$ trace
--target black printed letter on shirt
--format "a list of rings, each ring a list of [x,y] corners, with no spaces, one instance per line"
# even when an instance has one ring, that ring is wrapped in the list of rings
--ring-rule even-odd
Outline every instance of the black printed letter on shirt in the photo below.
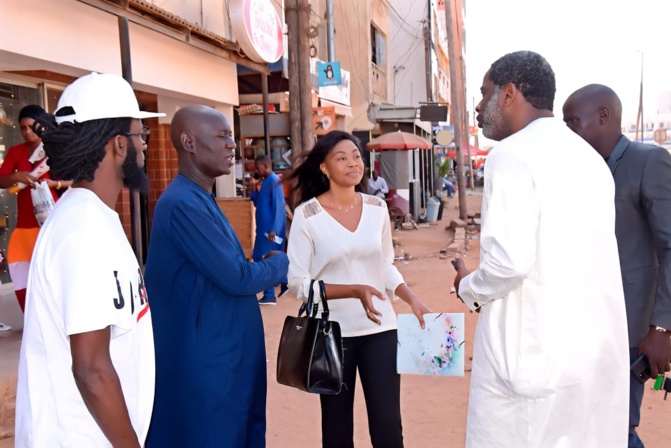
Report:
[[[118,271],[114,271],[114,275],[116,282],[119,298],[114,298],[114,305],[116,309],[123,309],[125,305],[124,297],[123,296],[118,278]]]
[[[134,297],[133,286],[132,282],[129,282],[130,290],[131,308],[131,315],[134,315]]]

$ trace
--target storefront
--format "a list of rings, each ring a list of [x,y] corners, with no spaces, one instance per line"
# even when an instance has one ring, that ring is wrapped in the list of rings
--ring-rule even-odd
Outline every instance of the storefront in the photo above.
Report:
[[[0,16],[0,159],[9,147],[22,141],[16,120],[19,110],[26,104],[39,104],[52,113],[63,89],[76,78],[93,71],[122,74],[120,17],[127,21],[133,85],[143,110],[166,112],[166,118],[149,120],[145,123],[152,131],[146,155],[146,169],[151,182],[151,192],[143,199],[141,215],[142,239],[146,250],[153,211],[157,199],[177,173],[177,155],[170,141],[169,123],[177,109],[190,104],[205,104],[220,110],[233,124],[233,108],[238,104],[237,65],[242,64],[260,71],[267,70],[266,66],[240,55],[229,32],[227,38],[213,33],[157,7],[147,8],[148,2],[139,1],[119,2],[99,0],[3,0]],[[16,211],[15,198],[0,190],[0,251],[6,251],[8,237],[15,223]],[[129,193],[125,191],[120,195],[117,208],[130,239],[131,216]],[[235,176],[223,176],[216,181],[215,194],[219,197],[235,196]],[[0,278],[5,285],[10,282],[5,265],[1,267]]]

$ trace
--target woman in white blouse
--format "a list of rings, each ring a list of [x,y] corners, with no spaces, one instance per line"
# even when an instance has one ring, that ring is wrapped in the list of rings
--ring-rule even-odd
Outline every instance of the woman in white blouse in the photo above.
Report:
[[[400,406],[400,377],[396,371],[397,338],[395,313],[386,291],[392,292],[410,305],[413,312],[424,328],[423,314],[430,312],[408,287],[393,263],[394,255],[388,211],[384,200],[362,193],[366,188],[362,181],[364,168],[358,139],[347,132],[333,131],[320,139],[293,173],[299,204],[295,211],[288,245],[289,267],[289,287],[297,298],[307,300],[311,279],[324,280],[331,319],[340,323],[344,348],[344,385],[339,395],[321,395],[323,447],[353,447],[353,407],[357,368],[361,379],[366,402],[372,447],[394,448],[403,446]]]

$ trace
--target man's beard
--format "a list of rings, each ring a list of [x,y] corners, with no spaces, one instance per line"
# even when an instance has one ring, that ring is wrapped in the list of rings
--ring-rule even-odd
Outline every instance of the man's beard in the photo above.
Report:
[[[502,108],[498,104],[498,97],[499,89],[498,87],[485,105],[482,114],[482,121],[483,135],[488,138],[497,141],[503,140],[511,134],[508,129],[508,126],[504,117]]]
[[[123,181],[124,185],[134,192],[145,193],[149,190],[149,181],[147,176],[142,167],[138,166],[137,160],[138,154],[138,150],[134,143],[129,139],[128,144],[127,153],[122,165]]]

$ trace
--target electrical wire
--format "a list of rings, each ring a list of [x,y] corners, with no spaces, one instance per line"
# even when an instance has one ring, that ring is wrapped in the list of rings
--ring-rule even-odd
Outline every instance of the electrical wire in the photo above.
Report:
[[[400,14],[388,0],[381,0],[384,5],[388,7],[389,17],[399,28],[401,30],[411,37],[415,38],[419,37],[417,35],[412,33],[416,30],[405,20],[404,16]],[[429,4],[425,3],[424,11],[426,14],[426,8]]]

